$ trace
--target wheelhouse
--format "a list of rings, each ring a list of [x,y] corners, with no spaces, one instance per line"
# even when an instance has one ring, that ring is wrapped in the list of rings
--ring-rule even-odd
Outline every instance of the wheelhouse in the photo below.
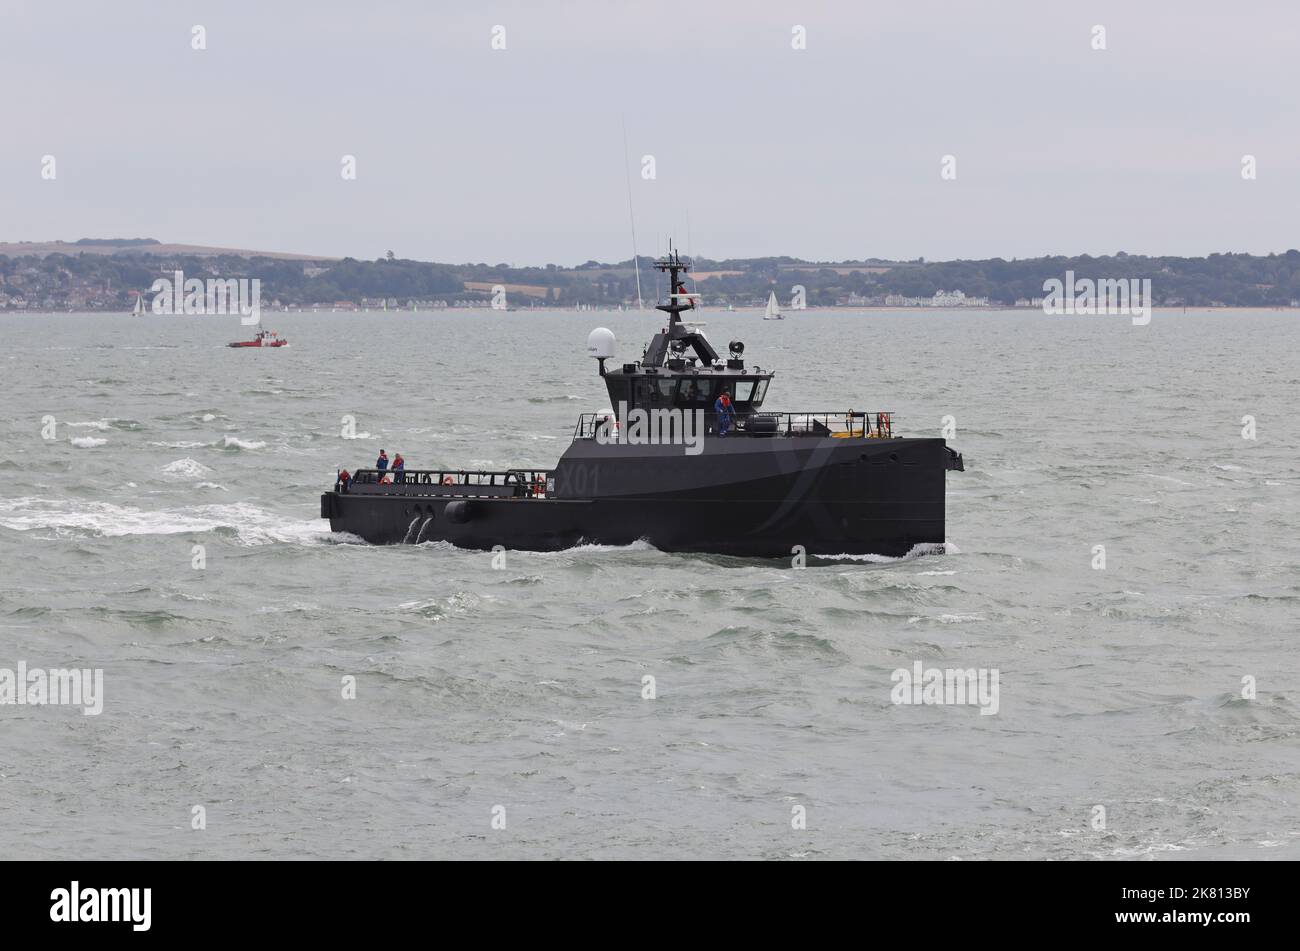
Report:
[[[654,266],[669,273],[669,300],[656,304],[656,309],[668,314],[668,324],[648,342],[639,361],[622,365],[621,369],[606,369],[605,360],[612,356],[612,335],[607,331],[593,331],[593,337],[603,334],[608,338],[590,352],[600,359],[600,373],[605,380],[614,414],[621,416],[623,409],[715,411],[716,402],[724,392],[729,395],[735,415],[742,418],[756,412],[761,406],[774,373],[744,366],[744,342],[730,341],[728,358],[722,359],[701,331],[702,324],[682,322],[681,313],[696,308],[695,295],[687,292],[680,275],[690,267],[673,252]]]
[[[629,364],[620,371],[609,371],[605,377],[611,404],[617,415],[623,404],[629,409],[670,409],[714,411],[716,401],[724,391],[728,393],[737,415],[748,415],[761,408],[772,373],[734,371],[720,372],[701,368],[698,372],[682,371],[669,371]]]

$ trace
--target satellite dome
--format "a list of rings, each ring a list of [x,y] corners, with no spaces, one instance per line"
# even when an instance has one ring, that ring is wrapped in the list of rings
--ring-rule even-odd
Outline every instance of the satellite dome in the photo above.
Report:
[[[591,332],[587,340],[587,352],[590,357],[601,359],[612,358],[615,354],[616,339],[614,333],[607,328],[599,327]]]

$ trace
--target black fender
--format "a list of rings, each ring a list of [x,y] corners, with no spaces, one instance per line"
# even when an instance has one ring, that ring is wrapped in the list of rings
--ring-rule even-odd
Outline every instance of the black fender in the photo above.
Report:
[[[469,521],[473,517],[473,512],[469,502],[465,500],[455,500],[446,505],[443,512],[444,517],[450,522],[458,524],[462,524]]]

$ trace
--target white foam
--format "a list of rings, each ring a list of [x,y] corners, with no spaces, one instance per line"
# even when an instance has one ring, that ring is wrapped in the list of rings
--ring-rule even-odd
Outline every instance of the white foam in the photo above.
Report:
[[[279,543],[303,543],[333,541],[327,523],[319,520],[302,521],[281,516],[246,503],[200,505],[149,511],[130,506],[101,502],[23,497],[14,499],[0,499],[0,527],[18,531],[51,530],[57,535],[84,535],[111,537],[205,533],[223,529],[233,530],[239,543],[251,546]]]
[[[254,450],[264,448],[267,444],[263,441],[246,441],[234,436],[226,435],[223,439],[223,448],[235,448],[245,450]]]
[[[432,598],[415,600],[403,602],[398,605],[399,610],[415,612],[424,612],[432,609],[440,613],[451,613],[462,614],[478,605],[482,601],[479,597],[467,592],[458,592],[446,598]]]
[[[575,554],[607,552],[626,552],[657,551],[657,549],[644,539],[638,540],[625,545],[619,545],[588,543],[583,543],[564,549],[553,551],[520,553],[526,554],[530,557],[561,557]]]
[[[436,608],[441,609],[441,605],[438,598],[432,598],[428,599],[416,600],[399,603],[397,606],[399,610],[417,612],[426,610],[430,608]]]
[[[110,429],[111,420],[105,418],[93,421],[69,422],[64,425],[72,428],[92,428],[103,431]]]
[[[69,442],[75,447],[80,448],[93,448],[107,444],[107,439],[94,437],[72,437]]]
[[[1148,855],[1161,852],[1176,852],[1187,851],[1188,846],[1177,843],[1153,843],[1153,844],[1129,847],[1125,846],[1118,846],[1107,854],[1128,857],[1135,857]]]
[[[210,468],[191,458],[187,457],[170,463],[162,468],[162,472],[168,476],[184,478],[197,478],[212,472]]]
[[[905,554],[901,556],[889,556],[874,554],[820,554],[811,556],[818,559],[858,561],[862,562],[880,564],[903,562],[927,555],[938,554],[955,554],[960,552],[952,542],[943,543],[919,543],[915,545]]]
[[[624,545],[581,543],[567,548],[550,551],[539,551],[507,549],[512,555],[532,559],[551,559],[571,557],[576,554],[630,552],[658,552],[656,548],[644,539]],[[458,548],[445,540],[429,540],[421,543],[420,547],[442,550],[463,555],[467,550]]]

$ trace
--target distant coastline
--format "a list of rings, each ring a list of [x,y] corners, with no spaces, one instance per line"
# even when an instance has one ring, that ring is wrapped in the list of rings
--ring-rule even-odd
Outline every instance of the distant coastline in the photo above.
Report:
[[[432,263],[400,258],[392,251],[369,261],[169,243],[152,238],[84,239],[73,242],[0,242],[0,312],[128,312],[139,298],[148,308],[156,281],[182,271],[187,280],[258,280],[264,311],[477,309],[505,305],[511,310],[636,309],[638,295],[648,305],[667,291],[656,283],[650,255],[613,263],[590,261],[575,267]],[[876,258],[816,263],[789,257],[719,260],[696,257],[688,288],[700,294],[706,311],[760,308],[773,292],[786,312],[806,307],[874,311],[1034,309],[1040,305],[1047,284],[1071,281],[1094,285],[1140,282],[1150,287],[1151,305],[1164,309],[1288,309],[1300,307],[1300,251],[1292,249],[1268,255],[1216,254],[1198,258],[1131,255],[1048,257],[1016,260],[896,261]]]
[[[492,311],[490,307],[449,307],[386,312],[375,308],[296,307],[263,310],[263,318],[287,315],[351,314],[398,319],[442,313],[451,314],[491,313],[498,316],[538,314],[585,313],[625,314],[630,316],[655,314],[654,307],[648,304],[644,309],[608,307],[569,308],[558,306],[511,308],[507,311]],[[1052,319],[1084,320],[1114,315],[1046,315],[1041,307],[988,306],[984,307],[938,307],[821,305],[786,313],[785,322],[797,321],[802,312],[837,312],[847,316],[858,314],[1011,314],[1037,315]],[[1189,313],[1231,311],[1270,313],[1300,312],[1300,306],[1266,305],[1247,306],[1239,305],[1170,306],[1152,305],[1153,313]],[[6,315],[35,317],[48,316],[134,317],[126,311],[25,308],[21,310],[0,308],[0,318]],[[764,308],[756,306],[734,307],[730,309],[705,307],[696,313],[701,321],[730,314],[747,316],[762,315]],[[170,320],[185,319],[212,319],[212,315],[157,315],[148,313],[132,319]]]

